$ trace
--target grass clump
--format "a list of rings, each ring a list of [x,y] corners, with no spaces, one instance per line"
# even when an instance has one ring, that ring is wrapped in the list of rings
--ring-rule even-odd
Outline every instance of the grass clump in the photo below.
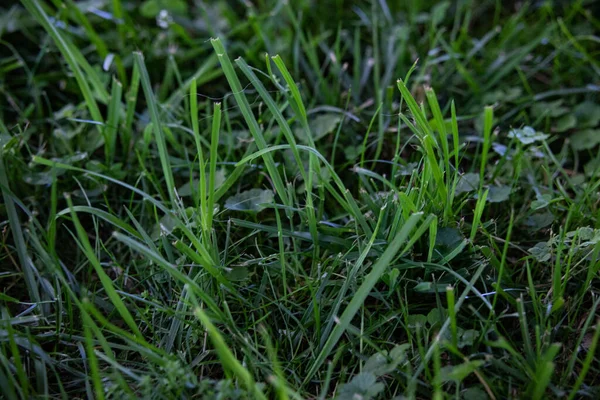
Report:
[[[600,115],[597,21],[595,1],[553,2],[444,1],[400,2],[297,1],[209,2],[115,0],[94,2],[24,0],[0,7],[0,188],[1,266],[0,387],[5,398],[219,398],[236,399],[597,398],[600,393],[598,347],[598,273],[600,269],[599,175]]]

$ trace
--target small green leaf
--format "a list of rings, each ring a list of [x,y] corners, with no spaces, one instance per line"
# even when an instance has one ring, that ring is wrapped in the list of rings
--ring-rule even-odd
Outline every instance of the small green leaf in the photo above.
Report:
[[[251,189],[230,197],[226,200],[224,208],[231,210],[250,212],[259,212],[263,210],[267,204],[271,204],[274,199],[274,195],[271,190]]]
[[[533,210],[538,210],[546,207],[549,205],[553,198],[551,194],[547,194],[541,195],[538,194],[536,200],[532,201],[530,208]]]
[[[515,138],[525,145],[531,144],[538,141],[543,141],[547,139],[549,135],[539,132],[535,131],[532,127],[527,126],[520,129],[514,129],[509,132],[508,135],[509,138]]]
[[[579,151],[584,150],[588,150],[593,148],[600,144],[600,129],[585,129],[575,133],[569,137],[571,145],[573,149]]]
[[[545,262],[550,260],[552,254],[550,246],[547,242],[539,242],[533,247],[528,250],[530,254],[540,262]]]
[[[457,382],[461,382],[468,376],[485,363],[483,360],[473,360],[458,365],[452,366],[453,365],[442,367],[440,375],[436,377],[436,380],[443,382],[447,382],[452,381]]]
[[[463,241],[464,237],[458,229],[449,227],[439,228],[436,237],[435,245],[437,249],[441,250],[442,253],[446,252],[451,251],[457,247]]]
[[[359,399],[364,400],[368,400],[373,398],[383,391],[385,387],[382,383],[376,381],[376,376],[371,373],[363,372],[353,377],[351,381],[343,385],[340,390],[339,394],[336,398],[339,400],[354,400]]]
[[[475,173],[467,173],[462,175],[457,183],[455,191],[455,195],[456,195],[468,192],[476,191],[479,186],[480,178],[479,174]]]
[[[381,376],[391,372],[397,368],[399,364],[403,363],[407,360],[406,351],[410,346],[409,344],[404,344],[402,345],[396,346],[388,353],[387,351],[376,353],[369,358],[363,368],[363,372],[374,374],[376,376]]]
[[[192,183],[188,182],[180,187],[177,191],[179,196],[183,197],[192,196],[193,190],[198,192],[199,188],[199,179],[195,179],[191,182]],[[216,169],[215,180],[215,190],[221,187],[224,182],[226,178],[225,173],[226,172],[224,168]],[[208,190],[209,173],[206,173],[206,185]]]
[[[563,116],[556,121],[555,130],[557,132],[564,132],[575,127],[577,124],[577,118],[572,114],[568,114]]]
[[[578,125],[581,127],[593,127],[597,126],[600,121],[600,105],[589,101],[586,101],[576,106],[573,110],[577,119]]]
[[[552,224],[555,218],[553,214],[549,212],[542,213],[534,214],[527,218],[525,225],[535,231],[542,229]]]
[[[582,227],[578,229],[578,235],[581,240],[588,241],[593,240],[595,236],[595,231],[593,228],[587,227]]]
[[[187,11],[187,3],[183,0],[147,0],[140,6],[140,14],[147,18],[154,18],[159,14],[161,10],[165,10],[171,13],[175,14],[184,15]]]
[[[500,186],[490,185],[487,200],[488,203],[496,203],[503,202],[509,199],[512,189],[510,186]]]
[[[162,236],[170,235],[175,229],[177,225],[175,218],[168,214],[165,214],[159,221],[159,223],[155,225],[152,231],[151,236],[152,240],[156,241]]]
[[[239,266],[231,268],[231,269],[227,275],[227,279],[230,281],[243,281],[247,279],[249,275],[249,272],[247,267]]]
[[[554,118],[559,117],[567,113],[569,109],[565,107],[561,107],[564,101],[562,99],[552,102],[537,102],[533,105],[531,110],[532,114],[535,118],[546,117],[550,117]]]
[[[419,314],[412,314],[408,316],[408,324],[410,328],[416,328],[420,327],[423,328],[426,326],[427,322],[427,318],[425,315]]]
[[[445,293],[447,285],[447,284],[434,283],[430,282],[420,282],[420,283],[416,285],[413,289],[414,291],[424,293]]]
[[[479,387],[475,386],[465,389],[462,393],[462,399],[465,400],[485,400],[489,399],[489,397],[485,391]]]
[[[351,146],[346,146],[343,151],[345,156],[348,161],[353,161],[361,155],[363,151],[363,145],[355,146],[349,145]]]
[[[600,158],[594,158],[584,165],[584,171],[586,176],[590,177],[597,176],[600,172]]]
[[[445,316],[443,312],[440,310],[436,308],[434,308],[429,312],[427,316],[427,320],[431,328],[439,325],[445,320]]]
[[[310,129],[313,136],[313,140],[316,141],[324,137],[336,129],[342,118],[339,114],[322,114],[317,116],[309,122]],[[309,143],[307,135],[308,134],[305,130],[301,128],[294,129],[294,132],[299,140],[306,144]]]
[[[469,329],[462,332],[458,346],[460,348],[467,346],[472,346],[475,341],[475,339],[480,335],[479,331],[473,329]]]

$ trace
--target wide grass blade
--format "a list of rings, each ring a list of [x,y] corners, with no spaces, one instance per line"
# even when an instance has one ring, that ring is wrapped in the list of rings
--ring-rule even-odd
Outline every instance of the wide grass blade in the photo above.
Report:
[[[124,161],[128,159],[130,147],[131,147],[131,140],[133,132],[133,125],[140,81],[140,75],[138,66],[134,63],[129,89],[126,95],[126,113],[123,132],[121,136],[122,142],[121,141]]]

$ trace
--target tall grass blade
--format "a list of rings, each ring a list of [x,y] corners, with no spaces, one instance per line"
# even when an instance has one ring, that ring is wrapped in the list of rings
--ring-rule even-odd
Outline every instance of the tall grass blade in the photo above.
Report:
[[[134,61],[139,71],[142,87],[145,94],[147,104],[152,121],[154,134],[159,153],[163,173],[172,207],[177,203],[176,198],[175,185],[164,134],[158,109],[158,107],[145,64],[143,55],[139,52],[134,52]]]

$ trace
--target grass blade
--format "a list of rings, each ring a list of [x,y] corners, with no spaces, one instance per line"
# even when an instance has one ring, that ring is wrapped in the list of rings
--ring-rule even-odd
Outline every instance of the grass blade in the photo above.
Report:
[[[102,122],[104,121],[88,83],[80,67],[76,56],[73,52],[73,49],[67,38],[62,35],[50,20],[43,8],[40,1],[34,0],[21,0],[25,7],[44,28],[52,38],[71,69],[79,86],[91,116],[95,122]]]
[[[0,147],[0,186],[8,219],[20,264],[29,296],[36,303],[41,303],[41,298],[36,277],[38,273],[31,259],[28,254],[25,239],[23,234],[22,227],[10,190],[8,179],[3,158],[3,149]]]
[[[135,63],[139,71],[142,87],[145,94],[147,105],[149,109],[156,141],[162,166],[162,170],[165,180],[172,207],[177,203],[176,198],[175,185],[166,145],[164,132],[163,132],[157,103],[152,88],[142,53],[135,51],[134,56]]]
[[[251,134],[259,150],[267,149],[267,144],[256,119],[253,114],[240,82],[234,70],[230,60],[221,41],[218,39],[210,39],[231,88],[234,96],[247,124]],[[288,196],[282,179],[276,167],[271,154],[267,153],[263,158],[266,167],[272,180],[276,191],[286,206],[291,207],[292,203]]]
[[[102,267],[89,241],[87,233],[81,224],[77,215],[73,208],[74,208],[72,201],[69,195],[66,195],[65,198],[71,211],[71,217],[77,233],[82,250],[86,255],[90,263],[93,267],[101,282],[109,298],[124,321],[130,328],[135,335],[143,336],[138,327],[133,317],[121,299],[114,286],[112,281]]]
[[[111,94],[108,109],[108,113],[107,124],[103,130],[105,142],[105,154],[107,165],[109,165],[114,162],[116,151],[117,136],[121,111],[122,84],[113,77]]]
[[[366,276],[363,282],[348,305],[343,312],[338,322],[315,360],[311,365],[304,380],[304,384],[308,383],[312,377],[313,377],[329,355],[343,334],[369,294],[391,261],[396,255],[411,233],[423,215],[422,214],[413,214],[406,222],[402,228],[390,243],[386,250],[373,266],[370,273]]]
[[[254,398],[259,399],[267,399],[255,382],[251,374],[236,358],[228,347],[219,331],[212,323],[208,317],[197,304],[194,310],[194,314],[202,323],[208,332],[210,338],[225,369],[231,371],[242,383],[248,390],[250,392],[254,394]]]

